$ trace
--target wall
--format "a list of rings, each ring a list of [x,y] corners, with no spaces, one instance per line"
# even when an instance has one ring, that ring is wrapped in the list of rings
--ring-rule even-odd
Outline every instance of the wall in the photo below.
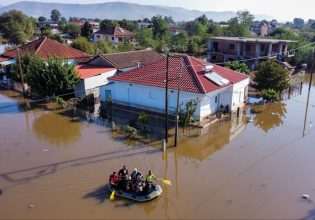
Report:
[[[238,107],[243,107],[244,105],[245,100],[244,99],[244,94],[248,94],[247,93],[246,91],[249,84],[249,78],[233,85],[232,104],[231,102],[232,109],[230,110],[235,111],[236,111]]]
[[[165,108],[165,89],[161,88],[128,83],[115,81],[101,87],[100,92],[100,99],[102,102],[106,102],[105,94],[108,89],[111,93],[111,97],[114,102],[124,105],[127,105],[157,112],[163,113]],[[193,99],[198,99],[198,104],[195,116],[199,120],[217,112],[222,104],[224,107],[228,104],[231,109],[232,103],[232,92],[237,92],[237,96],[233,93],[234,103],[234,108],[236,108],[241,104],[235,101],[239,100],[239,91],[242,91],[244,97],[244,88],[248,85],[249,81],[248,79],[237,84],[237,86],[229,86],[211,93],[205,94],[207,95],[202,94],[180,91],[180,103],[186,104],[185,103]],[[176,108],[177,90],[169,89],[169,108],[170,114],[174,114]],[[243,97],[240,101],[243,105],[244,99]]]
[[[108,83],[108,78],[114,75],[117,71],[116,69],[99,75],[82,80],[80,82],[75,88],[75,93],[76,97],[92,93],[94,93],[95,97],[98,97],[99,95],[99,89],[95,89],[97,88],[104,85]],[[85,90],[85,92],[82,91]]]

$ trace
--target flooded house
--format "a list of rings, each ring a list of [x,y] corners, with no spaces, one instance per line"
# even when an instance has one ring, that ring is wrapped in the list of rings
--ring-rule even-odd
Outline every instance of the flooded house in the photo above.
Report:
[[[70,47],[65,44],[60,43],[47,37],[42,37],[23,45],[19,47],[20,56],[27,54],[32,54],[36,55],[40,59],[44,60],[53,59],[63,59],[72,64],[79,64],[90,60],[90,55],[88,54]],[[1,69],[5,72],[9,71],[13,71],[11,67],[17,62],[18,52],[16,48],[4,52],[0,56],[0,65]],[[14,82],[9,86],[16,90],[21,91],[23,87],[18,83]],[[27,85],[24,86],[27,87]]]
[[[76,97],[93,93],[96,98],[98,98],[100,94],[100,88],[108,83],[108,78],[116,74],[119,74],[135,68],[137,68],[146,64],[150,64],[164,57],[153,49],[146,49],[144,50],[132,51],[107,54],[98,55],[86,63],[75,67],[79,77],[82,80],[78,83],[75,88],[75,93]]]
[[[233,37],[212,37],[208,39],[208,44],[207,61],[215,63],[222,63],[230,61],[235,61],[247,59],[246,62],[250,68],[250,69],[254,70],[258,66],[259,62],[269,59],[276,59],[281,62],[286,62],[287,58],[291,57],[295,55],[294,51],[288,51],[288,44],[295,41],[274,39],[258,38]],[[259,57],[264,57],[261,59],[255,59]],[[253,59],[251,60],[247,60],[248,59]]]
[[[82,64],[75,67],[75,69],[77,72],[80,79],[80,82],[76,85],[74,90],[76,98],[77,97],[85,95],[94,94],[94,97],[99,97],[99,95],[100,87],[108,83],[108,78],[114,75],[117,71],[117,69],[115,68],[106,67],[93,65],[86,64]]]
[[[170,114],[175,113],[177,102],[177,94],[179,88],[180,92],[179,103],[184,104],[195,99],[197,103],[197,108],[194,116],[197,120],[201,120],[219,111],[223,108],[234,111],[243,106],[246,99],[249,82],[249,78],[247,75],[224,68],[195,58],[187,55],[176,55],[169,57],[168,107]],[[105,102],[111,100],[114,104],[132,107],[158,113],[164,113],[165,109],[165,82],[167,57],[157,61],[109,78],[109,83],[101,88],[100,97],[101,102]]]
[[[163,58],[163,56],[159,53],[153,49],[149,48],[147,48],[148,49],[134,51],[122,52],[98,55],[88,62],[88,64],[115,68],[118,70],[118,73],[122,73],[141,66],[149,64]]]

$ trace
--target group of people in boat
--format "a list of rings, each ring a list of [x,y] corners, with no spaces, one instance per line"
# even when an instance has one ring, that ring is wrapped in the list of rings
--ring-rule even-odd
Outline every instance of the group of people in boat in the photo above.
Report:
[[[118,173],[114,172],[110,175],[109,180],[109,184],[114,188],[122,190],[128,192],[132,192],[140,195],[141,194],[147,194],[151,192],[151,191],[155,189],[155,185],[153,184],[153,180],[158,180],[151,171],[150,169],[144,179],[144,177],[142,173],[136,168],[134,168],[133,172],[129,175],[128,171],[127,166],[124,165],[122,169],[120,169]]]

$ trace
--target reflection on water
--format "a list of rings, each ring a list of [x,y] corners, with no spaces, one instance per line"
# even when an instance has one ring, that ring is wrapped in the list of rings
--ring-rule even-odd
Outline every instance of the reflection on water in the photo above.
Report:
[[[180,145],[176,148],[176,152],[179,156],[183,156],[189,158],[200,160],[204,160],[210,157],[214,153],[222,148],[242,132],[244,131],[245,127],[245,118],[244,120],[241,114],[239,118],[235,117],[232,121],[224,121],[213,124],[211,126],[202,129],[196,128],[190,131],[186,131],[186,133],[190,133],[189,136],[192,137],[187,140],[182,139]]]
[[[252,106],[251,113],[255,114],[253,118],[255,126],[260,128],[265,132],[267,133],[271,128],[275,128],[282,125],[284,119],[287,112],[285,103],[277,102],[276,103],[272,103],[261,105]]]
[[[39,116],[34,120],[33,124],[33,128],[34,132],[38,138],[51,144],[55,146],[59,146],[68,145],[79,140],[81,136],[81,128],[82,124],[78,122],[72,122],[69,118],[62,116],[55,112],[41,112]]]

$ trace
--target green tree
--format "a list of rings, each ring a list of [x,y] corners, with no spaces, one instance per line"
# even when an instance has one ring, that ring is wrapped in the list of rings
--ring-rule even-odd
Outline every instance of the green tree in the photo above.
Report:
[[[35,31],[34,26],[34,25],[31,18],[27,16],[20,11],[13,10],[11,11],[2,13],[0,16],[0,32],[2,36],[2,38],[6,39],[9,43],[17,45],[20,45],[24,43],[33,36]]]
[[[195,19],[197,21],[203,25],[207,25],[208,21],[208,19],[206,15],[204,13],[203,15]]]
[[[57,22],[60,20],[61,14],[59,11],[60,10],[55,9],[51,11],[51,16],[50,16],[52,21]]]
[[[262,97],[267,101],[269,102],[271,101],[275,101],[279,100],[279,95],[275,90],[271,89],[264,89],[260,92],[262,93]]]
[[[252,24],[252,23],[254,19],[256,17],[249,12],[251,11],[245,10],[241,11],[238,11],[237,13],[237,17],[236,17],[241,25],[246,27],[251,24]]]
[[[142,113],[141,111],[138,117],[139,122],[143,125],[143,130],[146,130],[146,126],[149,122],[149,117],[147,113],[146,115],[146,113],[142,111]]]
[[[115,27],[117,24],[117,22],[107,19],[105,19],[101,21],[100,24],[100,29],[103,30],[104,30]]]
[[[213,36],[222,36],[223,34],[223,29],[217,24],[213,22],[209,23],[208,26],[207,33]]]
[[[236,61],[232,62],[230,62],[225,66],[229,69],[239,72],[247,74],[251,73],[250,72],[250,71],[247,65],[245,64],[247,63],[243,63]]]
[[[130,31],[133,31],[137,29],[137,22],[135,21],[129,21],[125,19],[124,19],[120,21],[118,21],[119,26]]]
[[[39,16],[37,20],[38,20],[39,25],[42,26],[46,23],[46,18],[42,16]]]
[[[186,52],[188,50],[188,46],[189,38],[187,33],[186,32],[182,32],[172,37],[171,42],[171,47],[172,51],[181,52]]]
[[[156,38],[161,38],[165,37],[168,33],[168,26],[166,22],[162,17],[163,16],[155,16],[151,19],[153,26],[153,36]]]
[[[247,26],[240,24],[238,18],[233,18],[228,21],[228,27],[223,29],[223,32],[225,36],[238,37],[246,37],[250,36],[250,32],[247,27]]]
[[[110,53],[114,51],[114,49],[112,45],[108,40],[109,39],[104,39],[97,41],[94,45],[94,53],[95,55],[104,54]]]
[[[295,27],[300,28],[303,26],[304,26],[305,21],[303,20],[305,19],[299,18],[294,18],[293,23]]]
[[[89,43],[85,37],[80,37],[76,39],[71,45],[71,47],[72,47],[79,50],[89,54],[93,54],[94,52],[93,46]]]
[[[93,32],[93,28],[91,24],[87,21],[86,21],[81,29],[81,34],[82,36],[87,38],[88,39],[92,36]]]
[[[280,92],[288,88],[289,86],[289,75],[288,71],[275,61],[273,60],[269,60],[267,61],[261,62],[258,67],[258,72],[257,70],[256,76],[254,80],[257,84],[257,88],[261,90],[266,89],[272,89],[276,91],[276,92]]]
[[[52,35],[51,28],[48,24],[46,25],[45,25],[40,28],[41,34],[41,36],[45,36],[50,37]]]
[[[153,33],[152,29],[148,28],[144,28],[146,29],[136,31],[136,38],[140,45],[144,47],[150,47],[155,48],[157,47],[157,43],[153,38]]]
[[[63,39],[62,36],[60,34],[56,34],[51,36],[50,37],[50,38],[57,41],[61,43],[65,43],[64,37]]]
[[[191,38],[189,41],[188,46],[188,51],[189,53],[193,53],[193,54],[198,52],[199,48],[199,46],[197,40],[195,38]]]
[[[50,59],[45,61],[38,59],[33,59],[30,63],[27,68],[26,75],[26,79],[27,83],[31,86],[33,90],[41,96],[45,97],[46,96],[56,96],[67,93],[73,92],[75,86],[80,80],[78,77],[73,65],[68,64],[65,60],[54,60]]]
[[[187,127],[192,120],[193,115],[195,114],[198,102],[197,100],[191,100],[185,103],[185,107],[183,107],[183,103],[181,103],[179,113],[179,122],[181,126],[186,127]]]
[[[133,45],[129,42],[128,41],[124,41],[126,42],[119,43],[117,47],[117,50],[120,52],[130,51],[134,49]]]
[[[68,23],[65,27],[65,30],[70,36],[75,37],[79,36],[81,34],[81,30],[80,26],[72,23]]]

